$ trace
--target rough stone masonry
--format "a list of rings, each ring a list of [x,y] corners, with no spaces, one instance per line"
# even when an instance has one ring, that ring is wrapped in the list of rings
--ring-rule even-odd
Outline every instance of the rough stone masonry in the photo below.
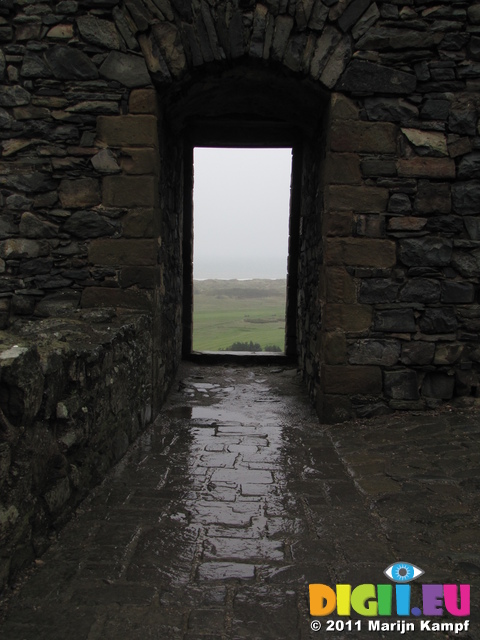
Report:
[[[274,125],[297,131],[296,219],[289,271],[297,361],[322,420],[331,422],[401,410],[431,408],[447,400],[473,404],[479,395],[480,161],[480,2],[447,0],[235,0],[63,0],[59,2],[0,0],[0,206],[0,318],[1,324],[0,533],[5,542],[0,564],[0,585],[44,545],[49,530],[95,480],[91,465],[101,474],[150,418],[140,407],[150,406],[155,417],[181,358],[185,316],[186,267],[191,252],[186,233],[188,150],[193,130],[213,139],[219,123],[256,122],[259,140]],[[130,430],[119,418],[134,401],[136,426]],[[124,389],[107,403],[99,389]],[[119,446],[112,455],[112,428]]]

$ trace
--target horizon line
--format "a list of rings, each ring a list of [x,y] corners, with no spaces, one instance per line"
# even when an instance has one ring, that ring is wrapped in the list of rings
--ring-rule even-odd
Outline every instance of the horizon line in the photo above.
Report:
[[[261,280],[286,280],[286,276],[280,277],[270,278],[272,277],[267,277],[255,276],[257,277],[243,278],[227,278],[217,277],[197,278],[193,278],[194,281],[221,280],[226,281],[238,281]]]

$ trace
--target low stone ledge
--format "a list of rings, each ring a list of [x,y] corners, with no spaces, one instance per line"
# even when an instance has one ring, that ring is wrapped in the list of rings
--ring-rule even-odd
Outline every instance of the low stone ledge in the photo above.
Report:
[[[91,488],[100,482],[109,468],[122,457],[128,446],[152,420],[152,352],[150,320],[149,316],[132,314],[117,318],[112,310],[83,310],[72,315],[18,323],[9,331],[0,332],[0,575],[0,590],[15,576],[16,572],[44,551],[56,529],[65,521]]]

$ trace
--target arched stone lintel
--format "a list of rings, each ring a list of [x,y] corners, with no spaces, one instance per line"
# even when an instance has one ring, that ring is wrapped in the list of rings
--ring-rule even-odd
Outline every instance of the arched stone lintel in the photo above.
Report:
[[[325,89],[334,89],[352,57],[354,46],[349,23],[335,20],[325,26],[329,11],[326,6],[318,2],[299,3],[294,15],[279,12],[276,3],[252,3],[244,10],[229,3],[220,3],[215,8],[204,2],[188,5],[188,12],[182,12],[178,2],[169,19],[156,15],[148,28],[139,29],[136,37],[154,84],[160,86],[190,79],[201,69],[212,67],[225,69],[240,62],[251,61],[268,66],[275,65],[301,78],[307,78]],[[366,8],[361,10],[359,19]]]

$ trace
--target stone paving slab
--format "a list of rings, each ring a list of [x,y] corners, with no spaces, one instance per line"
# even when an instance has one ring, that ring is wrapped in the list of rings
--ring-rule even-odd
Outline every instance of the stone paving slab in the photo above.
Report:
[[[149,640],[309,640],[315,638],[411,638],[480,640],[479,594],[480,578],[479,489],[480,479],[480,412],[470,409],[424,414],[401,414],[325,427],[319,424],[295,370],[275,367],[203,366],[184,363],[176,386],[154,427],[148,430],[104,481],[81,506],[46,554],[2,602],[1,640]],[[426,572],[412,584],[412,600],[420,594],[420,583],[464,583],[472,585],[472,610],[469,631],[421,631],[416,617],[414,630],[403,633],[401,628],[368,630],[368,619],[352,615],[350,631],[346,619],[330,614],[330,631],[326,619],[309,616],[308,584],[387,584],[384,569],[397,560],[411,562]],[[315,633],[310,624],[320,619],[323,628]],[[463,619],[450,616],[439,620],[453,623]],[[381,622],[395,623],[398,617],[386,617]]]

